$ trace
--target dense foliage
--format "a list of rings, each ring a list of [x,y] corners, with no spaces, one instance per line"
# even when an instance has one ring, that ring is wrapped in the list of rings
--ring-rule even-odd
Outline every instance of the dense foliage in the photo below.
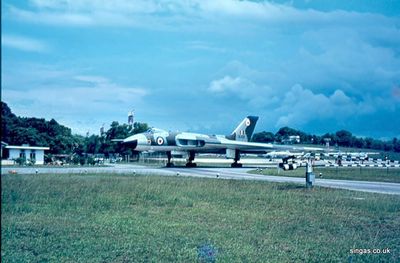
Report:
[[[49,154],[73,154],[76,156],[74,160],[78,163],[83,161],[79,158],[88,154],[103,154],[107,157],[111,154],[132,154],[132,151],[119,143],[110,141],[113,139],[122,139],[134,134],[146,131],[149,126],[145,123],[134,123],[133,127],[126,124],[120,124],[116,121],[112,122],[109,130],[102,135],[91,135],[86,137],[79,135],[75,135],[71,133],[71,129],[59,124],[53,119],[47,121],[41,118],[35,118],[17,117],[4,102],[1,102],[2,113],[1,130],[1,140],[11,145],[17,145],[28,144],[32,146],[50,146]]]
[[[254,133],[252,140],[256,142],[282,142],[290,136],[300,136],[300,142],[304,144],[319,144],[317,145],[325,144],[325,139],[329,140],[330,145],[335,145],[343,147],[349,147],[369,149],[389,151],[400,152],[400,139],[394,138],[389,141],[384,141],[367,137],[365,138],[353,136],[351,132],[344,130],[337,131],[336,133],[327,133],[321,136],[308,134],[301,131],[297,130],[288,127],[284,127],[274,134],[273,133],[264,131],[259,133]]]
[[[41,118],[34,118],[18,117],[14,114],[11,111],[7,104],[2,102],[1,105],[2,114],[1,129],[1,140],[11,145],[18,145],[27,144],[35,146],[50,146],[51,152],[57,154],[70,152],[79,141],[79,138],[71,134],[71,129],[59,124],[52,118],[49,122]]]

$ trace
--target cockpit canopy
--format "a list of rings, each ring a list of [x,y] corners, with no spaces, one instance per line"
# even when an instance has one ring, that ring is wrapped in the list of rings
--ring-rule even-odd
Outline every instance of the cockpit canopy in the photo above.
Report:
[[[150,134],[166,133],[167,133],[166,131],[161,129],[155,128],[151,128],[146,131],[146,132]]]

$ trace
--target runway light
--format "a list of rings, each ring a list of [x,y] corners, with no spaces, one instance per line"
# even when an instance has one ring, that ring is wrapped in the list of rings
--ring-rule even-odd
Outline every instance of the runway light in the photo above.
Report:
[[[177,175],[179,175],[179,172],[177,172]]]
[[[218,172],[216,175],[217,179],[220,175]]]

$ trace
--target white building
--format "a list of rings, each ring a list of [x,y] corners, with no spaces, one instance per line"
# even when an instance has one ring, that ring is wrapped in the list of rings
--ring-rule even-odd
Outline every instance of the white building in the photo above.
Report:
[[[48,147],[26,146],[25,145],[19,146],[15,146],[9,145],[4,148],[9,152],[6,153],[8,153],[6,158],[9,160],[14,160],[18,158],[22,158],[26,159],[27,162],[35,160],[34,164],[44,165],[44,151],[51,149]]]
[[[288,138],[282,140],[283,143],[286,144],[300,143],[300,136],[296,135],[290,135],[292,136],[288,136]]]

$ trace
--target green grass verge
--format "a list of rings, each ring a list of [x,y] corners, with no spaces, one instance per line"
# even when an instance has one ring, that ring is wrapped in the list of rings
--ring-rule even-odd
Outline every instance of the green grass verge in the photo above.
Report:
[[[321,178],[326,179],[351,180],[367,181],[388,182],[400,183],[400,168],[373,168],[357,167],[351,168],[339,167],[335,168],[321,167],[314,167],[314,171],[316,178],[320,178],[318,173],[323,173]],[[270,175],[276,176],[299,177],[305,178],[305,169],[306,168],[302,167],[295,170],[283,171],[285,170],[274,168],[268,168],[260,170],[252,170],[248,173]]]
[[[206,244],[216,249],[217,262],[350,262],[393,262],[400,257],[400,197],[324,188],[307,190],[298,185],[261,182],[153,176],[105,175],[2,175],[1,238],[1,262],[198,262],[198,248]],[[350,249],[390,249],[391,254],[350,254]]]

